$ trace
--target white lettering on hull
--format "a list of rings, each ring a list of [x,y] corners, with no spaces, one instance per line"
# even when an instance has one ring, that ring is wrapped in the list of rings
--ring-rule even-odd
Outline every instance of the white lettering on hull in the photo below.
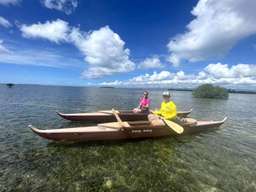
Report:
[[[133,130],[130,132],[135,133],[152,133],[152,129],[142,129],[144,130],[138,129],[140,130]]]

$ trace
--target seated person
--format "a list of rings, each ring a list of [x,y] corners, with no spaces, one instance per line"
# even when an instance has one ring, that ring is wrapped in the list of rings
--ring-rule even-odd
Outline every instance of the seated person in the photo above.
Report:
[[[177,114],[176,107],[175,103],[171,100],[170,92],[166,91],[164,92],[163,93],[163,100],[164,100],[161,104],[161,106],[159,110],[153,111],[153,114],[150,114],[148,117],[148,118],[152,125],[157,125],[162,126],[160,125],[165,125],[163,121],[159,118],[162,117],[168,120],[173,120],[175,119]]]
[[[147,113],[149,112],[150,103],[150,99],[148,97],[149,93],[146,91],[144,91],[144,95],[143,96],[140,100],[139,105],[137,108],[133,109],[133,112],[136,113],[144,112]]]
[[[171,99],[171,97],[170,92],[166,91],[164,92],[163,93],[163,100],[164,100],[161,104],[161,106],[159,110],[153,111],[153,114],[150,114],[148,117],[149,120],[152,125],[159,126],[164,126],[165,124],[163,120],[160,118],[163,118],[167,120],[170,120],[178,124],[183,125],[191,125],[197,123],[192,119],[190,117],[188,122],[185,118],[181,118],[177,117],[177,114],[176,105]]]

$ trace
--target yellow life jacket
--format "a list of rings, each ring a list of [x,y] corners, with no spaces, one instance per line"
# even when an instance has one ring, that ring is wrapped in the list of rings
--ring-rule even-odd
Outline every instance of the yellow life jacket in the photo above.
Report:
[[[166,119],[170,120],[175,119],[177,114],[176,107],[175,103],[172,101],[167,102],[163,101],[161,104],[161,108],[159,110],[155,111],[154,110],[154,114],[160,115],[161,116],[165,118]]]

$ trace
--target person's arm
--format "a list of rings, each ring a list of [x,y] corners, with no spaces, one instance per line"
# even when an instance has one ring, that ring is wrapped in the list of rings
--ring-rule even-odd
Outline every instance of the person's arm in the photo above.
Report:
[[[141,97],[139,100],[139,106],[138,104],[137,109],[141,109]]]
[[[161,111],[160,110],[156,110],[152,112],[157,115],[161,115]]]
[[[147,107],[149,110],[151,101],[149,98],[148,100]]]
[[[154,110],[153,113],[157,115],[161,115],[163,113],[161,111],[162,107],[162,103],[161,106],[159,110]]]

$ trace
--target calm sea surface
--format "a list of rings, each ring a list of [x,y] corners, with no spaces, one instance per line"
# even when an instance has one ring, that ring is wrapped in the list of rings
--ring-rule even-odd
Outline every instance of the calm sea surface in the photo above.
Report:
[[[128,109],[136,106],[139,98],[143,90],[135,89],[76,88],[72,87],[37,86],[25,86],[19,85],[9,88],[0,84],[0,191],[118,191],[185,191],[228,191],[232,192],[251,191],[256,191],[256,95],[236,94],[230,94],[229,100],[199,99],[193,98],[190,92],[173,92],[173,97],[179,110],[187,110],[193,107],[192,118],[219,120],[226,116],[230,117],[220,130],[210,132],[173,138],[168,138],[153,140],[106,142],[96,142],[76,144],[59,144],[42,139],[33,133],[26,125],[31,124],[44,129],[50,128],[71,127],[85,125],[81,123],[71,123],[62,119],[56,115],[55,111],[68,112],[83,112],[115,108],[120,109]],[[152,108],[157,107],[161,101],[161,90],[153,90],[149,92],[152,100]]]

